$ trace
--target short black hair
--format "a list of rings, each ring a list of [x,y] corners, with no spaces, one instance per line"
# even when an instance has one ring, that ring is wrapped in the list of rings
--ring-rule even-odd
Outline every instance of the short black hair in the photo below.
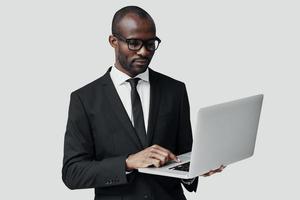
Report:
[[[120,9],[115,13],[112,21],[112,25],[111,30],[112,28],[112,34],[121,34],[119,28],[118,24],[126,15],[131,13],[136,15],[143,19],[150,20],[152,23],[153,21],[154,29],[155,31],[155,25],[154,21],[150,15],[143,9],[137,6],[127,6]]]

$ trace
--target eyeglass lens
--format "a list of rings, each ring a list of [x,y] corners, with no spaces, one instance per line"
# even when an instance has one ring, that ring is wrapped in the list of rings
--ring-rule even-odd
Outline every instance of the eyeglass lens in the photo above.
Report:
[[[134,39],[129,39],[127,40],[128,44],[128,48],[132,50],[137,50],[141,49],[142,45],[144,44],[146,49],[150,51],[154,51],[158,48],[159,42],[157,39],[153,39],[143,42],[142,40]]]

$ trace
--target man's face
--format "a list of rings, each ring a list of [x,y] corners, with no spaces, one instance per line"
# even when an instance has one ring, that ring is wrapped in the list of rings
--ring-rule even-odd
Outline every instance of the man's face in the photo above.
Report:
[[[150,63],[151,60],[154,54],[154,51],[150,51],[146,49],[144,44],[141,49],[135,51],[128,48],[128,44],[123,40],[119,39],[121,38],[111,36],[110,41],[112,45],[115,49],[116,59],[116,67],[120,70],[132,77],[145,71]],[[121,20],[119,24],[120,36],[124,39],[134,39],[147,40],[152,39],[156,37],[155,26],[151,20],[146,19],[142,19],[136,15],[132,15],[128,14]],[[112,41],[114,37],[115,41]]]

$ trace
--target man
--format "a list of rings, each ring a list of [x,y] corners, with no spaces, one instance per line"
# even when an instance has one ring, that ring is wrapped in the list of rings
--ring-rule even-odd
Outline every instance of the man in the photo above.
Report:
[[[181,186],[181,182],[188,191],[196,191],[198,178],[186,181],[174,178],[138,173],[136,168],[153,166],[159,167],[171,160],[178,161],[176,155],[191,151],[192,139],[188,97],[184,83],[178,81],[147,68],[161,40],[156,36],[155,23],[149,14],[141,8],[134,6],[128,6],[117,11],[112,21],[112,34],[109,38],[110,45],[115,49],[115,64],[107,71],[105,75],[91,83],[75,91],[71,95],[67,128],[65,135],[64,156],[62,175],[63,181],[70,189],[89,188],[95,188],[95,199],[104,200],[125,200],[158,199],[167,200],[186,199]],[[219,168],[204,175],[210,175],[223,169]]]

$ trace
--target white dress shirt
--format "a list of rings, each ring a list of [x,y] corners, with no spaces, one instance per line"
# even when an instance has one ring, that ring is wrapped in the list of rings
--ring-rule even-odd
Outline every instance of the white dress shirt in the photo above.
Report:
[[[130,83],[125,80],[132,78],[126,74],[118,69],[114,66],[113,66],[110,72],[110,75],[113,83],[121,100],[126,111],[133,125],[134,125],[133,115],[132,114],[131,93],[131,88]],[[150,91],[149,72],[148,67],[145,72],[139,74],[135,77],[133,78],[138,78],[142,79],[138,82],[137,86],[137,90],[139,94],[141,101],[143,111],[145,127],[147,134],[149,112],[150,102]],[[187,180],[182,180],[182,182],[189,185],[192,184],[195,179],[191,179]],[[132,173],[126,171],[126,174]]]
[[[110,72],[110,75],[113,83],[121,100],[126,111],[133,125],[134,125],[133,114],[132,115],[131,93],[131,88],[130,83],[125,80],[132,78],[126,74],[118,69],[114,66],[113,66]],[[149,112],[150,100],[150,87],[149,76],[149,72],[148,67],[145,72],[139,74],[135,77],[133,78],[138,78],[142,79],[138,82],[137,86],[137,90],[139,94],[141,101],[143,111],[145,128],[147,134]]]

